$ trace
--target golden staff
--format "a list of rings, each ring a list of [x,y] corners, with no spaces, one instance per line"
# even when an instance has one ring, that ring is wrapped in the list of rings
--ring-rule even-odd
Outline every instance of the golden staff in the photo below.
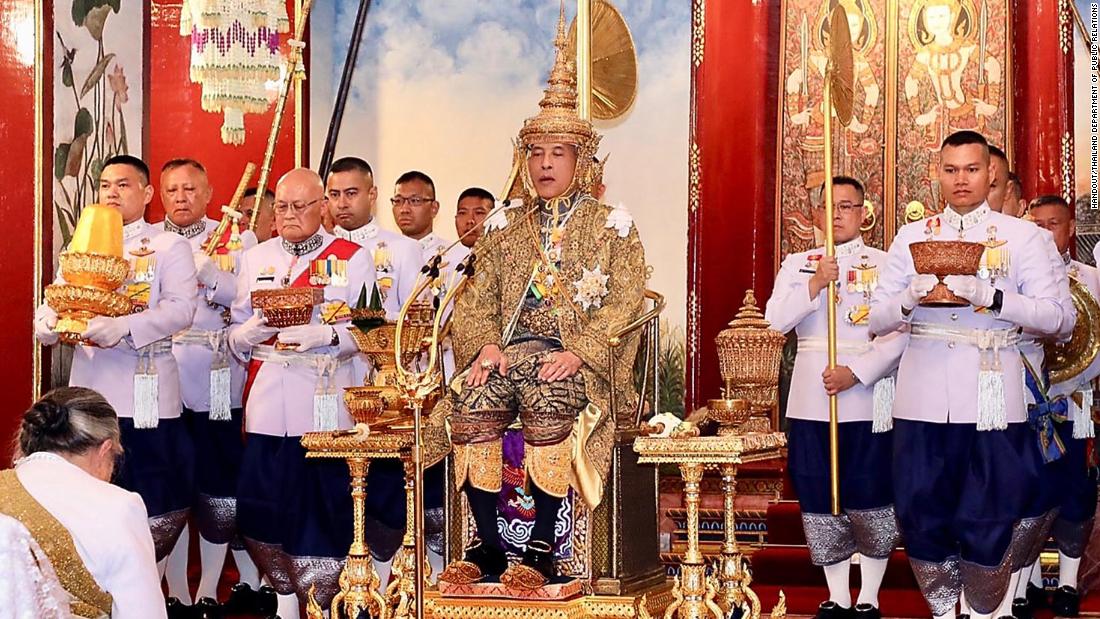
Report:
[[[591,17],[591,0],[577,0],[576,31],[576,63],[578,106],[577,111],[580,119],[591,121],[592,117],[592,40]]]
[[[289,41],[290,49],[287,60],[286,71],[280,89],[275,111],[257,186],[257,198],[254,212],[249,224],[249,230],[254,231],[259,211],[263,206],[262,197],[265,193],[287,98],[289,94],[291,81],[294,77],[305,45],[303,40],[305,28],[313,0],[304,0],[298,15],[294,39]]]
[[[237,187],[228,205],[221,208],[223,216],[212,236],[208,239],[203,250],[208,256],[212,256],[216,250],[221,238],[231,223],[235,226],[242,216],[238,208],[250,181],[256,170],[255,163],[248,162]],[[236,234],[236,227],[233,232]]]
[[[824,184],[826,257],[835,257],[833,186],[832,117],[834,111],[843,126],[847,126],[851,121],[854,71],[851,41],[846,12],[839,2],[830,14],[830,51],[823,94],[824,116]],[[829,426],[831,503],[833,515],[840,515],[839,473],[838,406],[837,394],[829,395]],[[828,369],[835,369],[837,365],[837,341],[836,318],[837,286],[835,281],[830,281],[828,286],[827,317]]]

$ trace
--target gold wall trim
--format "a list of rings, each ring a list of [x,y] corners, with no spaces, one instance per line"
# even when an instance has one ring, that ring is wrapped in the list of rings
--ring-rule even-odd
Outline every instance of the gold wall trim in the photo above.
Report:
[[[886,15],[887,24],[886,31],[886,93],[885,97],[883,159],[884,170],[883,177],[883,247],[889,249],[897,230],[897,122],[898,100],[898,30],[899,10],[897,0],[887,0]]]
[[[692,60],[693,64],[697,69],[702,63],[704,58],[705,46],[705,8],[706,0],[694,0],[694,4],[692,14],[693,19],[692,36]]]
[[[1062,170],[1062,197],[1073,207],[1075,196],[1075,181],[1074,138],[1072,131],[1066,131],[1062,137],[1061,161],[1060,162]]]
[[[775,169],[775,178],[774,189],[775,193],[773,249],[773,272],[778,273],[781,263],[783,221],[782,220],[783,186],[782,180],[783,170],[783,135],[785,94],[785,76],[783,70],[778,70],[777,75],[776,106],[777,110],[775,132],[776,130]],[[783,66],[783,58],[786,52],[786,45],[787,19],[785,2],[780,2],[780,19],[778,56],[780,65]]]
[[[307,71],[304,57],[300,59],[301,69],[301,77],[293,79],[294,91],[294,157],[295,167],[304,167],[303,156],[304,152],[303,137],[303,89],[302,82]],[[302,0],[295,0],[295,23],[302,18]],[[309,39],[309,31],[305,29],[303,38]]]
[[[32,207],[33,243],[34,250],[33,265],[33,295],[32,303],[36,308],[43,294],[44,260],[44,240],[42,211],[44,203],[45,164],[43,155],[44,149],[45,112],[44,107],[45,69],[45,30],[44,26],[45,12],[45,0],[35,0],[34,7],[35,35],[34,88],[34,198]],[[32,400],[37,401],[41,395],[42,377],[42,350],[35,337],[32,329],[29,336],[32,349]]]
[[[693,214],[697,213],[699,209],[701,200],[701,154],[697,142],[693,139],[691,144],[689,156],[689,212]]]

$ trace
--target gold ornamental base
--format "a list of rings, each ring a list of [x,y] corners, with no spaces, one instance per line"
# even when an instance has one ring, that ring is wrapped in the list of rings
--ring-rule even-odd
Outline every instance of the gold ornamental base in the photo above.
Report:
[[[520,616],[526,619],[648,619],[661,616],[663,609],[673,602],[671,583],[667,582],[645,593],[633,596],[587,595],[563,601],[549,601],[443,597],[438,591],[428,591],[425,595],[426,617],[434,619],[513,619]]]

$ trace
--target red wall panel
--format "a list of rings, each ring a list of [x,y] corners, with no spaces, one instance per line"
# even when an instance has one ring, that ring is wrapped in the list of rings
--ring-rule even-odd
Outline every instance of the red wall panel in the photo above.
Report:
[[[159,195],[159,169],[168,160],[180,157],[192,158],[204,163],[214,190],[208,214],[220,220],[220,207],[231,199],[246,163],[250,161],[259,166],[263,158],[272,121],[274,106],[264,115],[245,115],[246,141],[241,147],[221,143],[220,132],[223,114],[204,112],[201,108],[201,86],[189,80],[190,38],[179,35],[180,1],[152,2],[150,9],[150,48],[147,56],[148,76],[146,96],[147,106],[144,158],[150,166],[158,192],[147,214],[148,221],[160,221],[164,217]],[[294,92],[288,98],[268,185],[272,189],[279,176],[294,166]],[[288,15],[294,16],[294,0],[288,1]],[[284,54],[287,48],[285,42],[292,34],[288,33],[283,40]],[[307,135],[302,134],[303,145],[308,144]]]
[[[705,2],[705,24],[702,62],[693,72],[694,123],[692,139],[699,149],[700,200],[689,213],[688,266],[688,306],[686,403],[689,411],[720,395],[721,384],[714,339],[740,308],[745,290],[752,287],[760,304],[769,297],[773,280],[775,220],[774,210],[778,56],[781,1],[709,0]]]
[[[0,391],[4,396],[0,401],[0,466],[7,465],[9,445],[22,414],[33,401],[34,377],[32,358],[35,347],[31,326],[35,304],[34,292],[35,255],[34,238],[35,211],[41,212],[40,205],[35,202],[35,76],[34,56],[36,48],[35,29],[36,9],[34,0],[0,0],[0,81],[5,87],[5,102],[0,108],[0,144],[4,144],[5,156],[0,168],[0,187],[5,188],[0,198],[0,221],[4,222],[4,249],[0,257],[0,287],[8,301],[0,321],[0,348],[6,361],[0,364]]]

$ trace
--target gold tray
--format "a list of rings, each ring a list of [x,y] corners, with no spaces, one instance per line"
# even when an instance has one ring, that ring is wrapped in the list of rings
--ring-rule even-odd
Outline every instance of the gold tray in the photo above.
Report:
[[[100,254],[64,251],[59,256],[59,262],[60,272],[66,283],[76,286],[91,287],[103,290],[114,290],[120,287],[127,277],[130,269],[129,262],[120,257]]]

